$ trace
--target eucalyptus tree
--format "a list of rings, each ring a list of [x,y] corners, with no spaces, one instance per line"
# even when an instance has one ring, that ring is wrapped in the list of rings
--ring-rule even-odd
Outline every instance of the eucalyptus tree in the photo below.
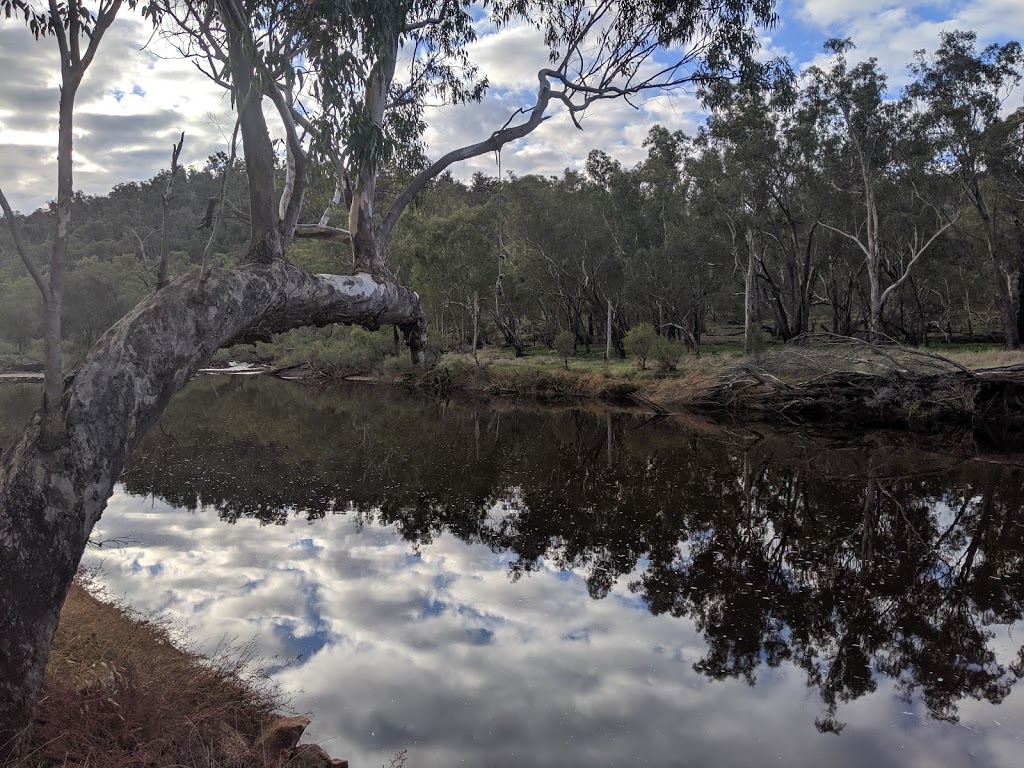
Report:
[[[744,351],[749,354],[759,351],[763,345],[759,271],[767,244],[758,224],[764,219],[769,201],[767,187],[769,151],[757,141],[754,135],[742,128],[734,113],[738,103],[719,102],[715,113],[699,131],[695,140],[698,151],[687,165],[687,171],[693,178],[697,193],[693,202],[695,209],[718,222],[720,259],[727,263],[732,262],[732,271],[743,278]],[[760,102],[760,94],[752,96]]]
[[[888,98],[888,80],[873,58],[849,67],[846,54],[854,47],[850,40],[829,40],[825,47],[834,56],[830,68],[811,67],[806,74],[810,81],[803,95],[805,107],[814,111],[819,134],[825,146],[823,171],[838,194],[830,212],[820,220],[822,226],[851,241],[863,254],[869,289],[868,330],[873,341],[883,337],[883,312],[888,301],[911,277],[912,271],[935,241],[955,223],[959,207],[946,198],[927,199],[914,186],[912,153],[915,142],[908,100]],[[895,203],[892,194],[911,189],[911,203],[923,214],[920,223],[903,243],[894,243],[897,228],[886,218]]]
[[[643,144],[648,150],[648,156],[631,174],[637,193],[644,229],[644,247],[631,254],[626,267],[633,278],[633,300],[640,301],[638,294],[646,295],[647,317],[669,338],[681,336],[693,349],[698,350],[712,294],[717,287],[714,269],[709,269],[714,260],[708,260],[699,231],[701,224],[693,215],[690,204],[693,179],[683,171],[686,161],[693,153],[693,141],[680,131],[671,132],[661,126],[653,126]]]
[[[610,293],[622,282],[615,247],[603,230],[600,192],[583,174],[567,170],[561,179],[547,179],[536,176],[519,177],[509,184],[496,201],[502,209],[503,226],[501,260],[503,293],[525,291],[533,300],[526,303],[520,296],[520,311],[528,311],[533,316],[526,318],[546,343],[550,344],[560,329],[568,328],[577,343],[589,351],[598,334],[595,325],[601,325]]]
[[[381,249],[406,205],[426,183],[454,163],[498,148],[533,131],[557,104],[577,123],[594,103],[735,75],[753,66],[757,26],[776,22],[771,0],[580,2],[529,0],[489,5],[496,24],[523,17],[537,23],[552,51],[551,62],[539,70],[536,101],[477,144],[450,151],[421,170],[378,225],[372,217],[374,175],[402,138],[407,143],[423,125],[422,108],[431,92],[451,96],[451,87],[430,63],[457,59],[470,30],[471,9],[465,2],[274,2],[216,0],[161,7],[162,17],[188,33],[180,40],[233,95],[248,173],[250,237],[238,267],[187,274],[150,294],[98,340],[74,370],[65,373],[54,343],[49,344],[43,415],[33,420],[0,462],[0,673],[0,757],[23,749],[60,609],[93,527],[102,513],[127,455],[172,397],[222,345],[261,339],[294,327],[339,322],[371,327],[390,324],[403,327],[414,359],[423,359],[427,325],[416,293],[390,279]],[[101,0],[95,15],[79,0],[35,12],[26,0],[0,0],[4,9],[25,18],[32,32],[56,38],[62,61],[57,230],[49,280],[25,252],[24,263],[47,302],[48,338],[58,341],[63,266],[72,185],[71,124],[74,94],[122,0]],[[314,275],[288,262],[285,252],[297,233],[312,146],[345,168],[352,185],[348,233],[356,275]],[[276,187],[275,158],[264,98],[286,134],[290,168],[282,195]],[[410,91],[394,90],[398,50],[414,50]],[[308,89],[323,111],[307,116],[302,89]],[[454,98],[483,94],[473,85]],[[5,204],[7,224],[17,223]],[[300,129],[312,138],[306,147]]]
[[[1016,234],[1010,225],[1012,216],[1020,223],[1024,192],[1024,135],[1019,122],[1003,117],[1005,100],[1024,78],[1024,51],[1018,41],[990,45],[978,51],[975,32],[943,32],[939,46],[931,56],[919,50],[911,69],[916,78],[908,89],[908,95],[919,103],[919,117],[933,144],[932,170],[956,180],[978,217],[977,230],[984,245],[987,265],[1000,314],[1007,347],[1019,348],[1024,321],[1021,300],[1024,296],[1024,248],[1014,238],[1024,235],[1024,225],[1018,223]],[[1016,252],[1012,259],[1006,257],[1006,252]]]
[[[702,143],[721,152],[721,162],[727,164],[729,179],[719,180],[728,187],[736,177],[743,180],[732,192],[737,204],[748,211],[744,241],[748,246],[748,294],[762,294],[774,318],[775,333],[785,341],[808,333],[814,286],[819,276],[818,241],[820,197],[819,144],[811,116],[796,104],[793,80],[785,78],[769,91],[742,85],[719,87],[715,96],[716,109],[709,119]],[[742,238],[733,237],[735,244]]]
[[[638,257],[638,251],[647,246],[650,232],[643,217],[643,203],[636,172],[622,168],[621,163],[600,150],[594,149],[588,155],[584,170],[594,197],[595,211],[601,216],[598,231],[602,233],[612,251],[612,260],[617,265],[620,276],[616,283],[608,283],[606,297],[606,356],[610,360],[613,349],[620,358],[625,358],[624,337],[630,326],[639,319],[654,320],[647,305],[652,297],[653,278],[650,272],[651,264],[646,260]]]

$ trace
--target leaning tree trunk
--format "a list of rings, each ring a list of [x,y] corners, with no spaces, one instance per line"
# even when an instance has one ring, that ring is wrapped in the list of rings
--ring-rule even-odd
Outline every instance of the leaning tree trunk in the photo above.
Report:
[[[94,345],[80,365],[63,380],[59,414],[60,442],[44,442],[39,414],[0,461],[0,658],[0,764],[26,746],[35,702],[60,610],[90,534],[105,507],[126,456],[160,414],[169,400],[221,346],[260,339],[300,325],[359,324],[373,328],[392,323],[403,328],[414,360],[424,359],[425,322],[416,293],[408,289],[363,275],[318,277],[282,261],[264,265],[249,265],[232,270],[214,270],[205,283],[195,274],[183,276],[144,300]]]

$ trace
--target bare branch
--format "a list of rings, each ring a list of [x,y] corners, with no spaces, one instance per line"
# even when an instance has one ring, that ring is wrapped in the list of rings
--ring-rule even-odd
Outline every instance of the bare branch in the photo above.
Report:
[[[516,125],[510,125],[512,119],[501,129],[493,133],[487,140],[451,151],[419,173],[398,197],[382,221],[379,231],[380,240],[386,242],[403,211],[424,186],[450,166],[456,163],[491,152],[496,152],[506,144],[529,134],[546,119],[544,113],[552,97],[550,84],[543,71],[537,74],[540,82],[537,101],[531,109],[519,110],[516,114],[529,114],[528,119]]]
[[[915,246],[910,250],[914,251],[911,260],[907,265],[901,276],[894,282],[881,294],[880,303],[883,307],[889,298],[899,287],[905,283],[910,276],[912,269],[935,240],[943,234],[948,229],[955,224],[959,216],[952,218],[935,231],[929,239],[919,248]]]
[[[222,216],[225,203],[229,176],[233,166],[236,154],[237,135],[241,118],[241,105],[239,105],[239,115],[236,119],[230,139],[230,150],[221,181],[220,199],[216,217],[212,223],[210,236],[204,252],[200,274],[203,281],[208,275],[207,266],[217,234]]]
[[[169,256],[169,238],[167,224],[168,207],[172,194],[175,178],[179,169],[178,162],[183,146],[185,134],[183,130],[178,144],[172,145],[172,155],[170,172],[167,184],[161,198],[161,217],[162,221],[161,230],[160,258],[156,285],[157,291],[166,285]]]
[[[24,245],[20,235],[20,229],[7,199],[0,188],[0,204],[12,235],[16,249],[32,278],[42,295],[44,301],[49,302],[51,298],[50,290],[37,266],[30,257]]]
[[[844,230],[839,229],[824,222],[819,219],[817,223],[823,227],[847,238],[856,243],[865,254],[869,256],[869,251],[867,247],[860,239],[860,238]]]
[[[328,226],[321,224],[297,224],[294,235],[296,238],[309,239],[316,239],[347,243],[351,243],[351,235],[349,231],[344,229]]]
[[[441,22],[443,19],[439,17],[431,17],[419,21],[407,23],[402,29],[402,33],[410,33]]]

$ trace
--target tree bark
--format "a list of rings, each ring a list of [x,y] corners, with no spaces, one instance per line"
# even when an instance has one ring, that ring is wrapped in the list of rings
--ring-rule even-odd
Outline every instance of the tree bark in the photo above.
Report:
[[[0,460],[0,655],[0,764],[24,747],[60,609],[91,532],[102,513],[128,453],[157,418],[169,400],[221,346],[256,340],[302,325],[359,324],[372,329],[388,323],[401,326],[416,362],[424,358],[425,322],[416,292],[366,275],[318,277],[280,260],[268,265],[248,265],[232,270],[213,270],[204,283],[196,273],[181,277],[145,299],[94,344],[81,364],[62,381],[58,414],[59,442],[47,446],[38,413],[17,443]]]
[[[760,323],[760,311],[757,293],[757,277],[754,235],[752,231],[748,229],[746,236],[748,255],[748,264],[745,279],[745,298],[744,307],[745,311],[744,338],[744,354],[749,355],[754,354],[763,350],[764,343]]]
[[[612,354],[612,325],[613,309],[610,297],[607,301],[606,330],[606,343],[605,360],[610,362]]]
[[[42,410],[45,430],[50,439],[55,439],[57,412],[59,408],[61,381],[63,373],[62,346],[62,321],[64,284],[71,224],[73,192],[73,118],[75,98],[83,76],[68,63],[62,65],[62,84],[59,105],[56,222],[50,262],[49,289],[44,295],[44,385]]]
[[[1017,208],[1012,212],[1012,219],[1016,234],[1018,255],[1017,293],[1016,309],[1017,313],[1016,322],[1018,347],[1020,342],[1024,337],[1024,210]]]
[[[349,228],[353,252],[353,271],[383,276],[389,276],[386,254],[386,244],[390,234],[379,237],[373,215],[373,209],[377,179],[376,158],[371,157],[364,160],[356,174],[352,201],[349,211]],[[367,117],[382,142],[384,117],[387,107],[388,92],[395,75],[400,41],[399,31],[396,29],[387,49],[383,51],[381,57],[367,81],[364,107]]]
[[[246,48],[249,44],[247,20],[237,18],[234,4],[220,3],[228,46],[233,95],[239,122],[247,173],[249,197],[250,233],[245,260],[253,263],[266,264],[284,257],[284,248],[279,227],[278,209],[275,182],[275,156],[262,106],[263,93],[253,67],[255,55]]]

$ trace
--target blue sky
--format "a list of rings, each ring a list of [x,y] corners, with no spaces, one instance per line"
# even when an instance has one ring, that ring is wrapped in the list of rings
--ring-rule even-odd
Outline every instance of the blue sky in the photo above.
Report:
[[[151,35],[140,17],[127,14],[112,27],[79,93],[76,138],[76,185],[87,193],[99,194],[124,181],[147,179],[169,165],[170,147],[183,129],[187,134],[183,162],[201,164],[209,154],[224,148],[233,121],[225,94],[158,42],[141,51]],[[895,0],[782,0],[779,5],[780,25],[764,35],[764,56],[786,55],[797,69],[823,58],[822,43],[830,37],[851,37],[857,46],[855,57],[877,57],[895,89],[907,81],[906,67],[916,49],[935,49],[941,30],[973,29],[983,44],[1024,38],[1024,3],[1020,0],[946,0],[908,3]],[[58,63],[51,41],[36,42],[20,23],[0,20],[0,71],[18,75],[0,79],[0,182],[15,208],[26,212],[43,204],[54,195]],[[581,168],[590,149],[601,148],[629,167],[644,158],[643,140],[654,123],[692,133],[702,119],[699,102],[684,94],[647,99],[637,110],[620,103],[604,103],[587,115],[582,133],[563,115],[554,117],[534,133],[502,151],[502,170],[520,173],[560,174],[565,168]],[[435,157],[457,147],[484,139],[517,109],[532,104],[537,70],[547,64],[546,50],[534,30],[521,26],[482,36],[471,48],[471,55],[492,83],[491,93],[481,106],[432,110],[426,137],[429,155]],[[486,155],[452,170],[465,178],[477,170],[496,174],[495,158]],[[1009,110],[1022,104],[1019,90],[1008,102]]]

